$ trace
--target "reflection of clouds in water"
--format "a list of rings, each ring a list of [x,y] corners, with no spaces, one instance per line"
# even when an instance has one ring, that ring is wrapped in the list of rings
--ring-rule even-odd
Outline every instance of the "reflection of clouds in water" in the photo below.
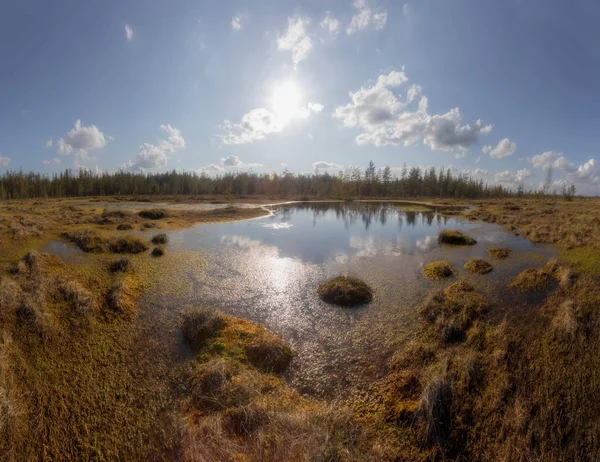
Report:
[[[265,228],[273,229],[275,230],[286,229],[292,228],[293,225],[289,223],[272,223],[268,224],[261,225]]]
[[[437,243],[437,239],[433,236],[426,236],[425,238],[421,239],[417,239],[416,243],[416,247],[418,251],[422,253],[426,253],[432,250],[436,247]]]
[[[221,237],[221,243],[227,245],[235,246],[244,249],[256,248],[261,246],[262,244],[260,241],[251,239],[245,236],[233,235],[225,235]]]

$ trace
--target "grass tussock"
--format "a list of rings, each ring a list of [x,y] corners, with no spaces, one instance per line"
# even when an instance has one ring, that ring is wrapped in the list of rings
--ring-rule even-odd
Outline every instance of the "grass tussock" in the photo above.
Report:
[[[139,212],[138,214],[141,218],[153,220],[158,220],[163,219],[168,217],[169,215],[167,211],[163,209],[147,209]]]
[[[120,259],[112,262],[109,266],[109,271],[112,273],[119,273],[119,272],[123,273],[128,271],[132,268],[131,261],[127,258],[122,258]]]
[[[371,302],[373,298],[373,293],[371,287],[363,281],[355,277],[341,276],[329,280],[321,284],[317,289],[317,293],[321,299],[327,303],[334,304],[347,307],[359,305]]]
[[[516,276],[509,285],[509,288],[520,291],[532,291],[546,289],[552,281],[551,275],[546,271],[533,268],[525,270]]]
[[[473,258],[466,263],[463,267],[472,273],[479,274],[485,274],[491,272],[493,268],[490,263],[482,259],[477,258]]]
[[[136,254],[141,253],[149,249],[149,245],[144,241],[138,238],[130,236],[126,237],[121,237],[107,238],[90,229],[84,229],[71,232],[66,232],[62,234],[62,238],[77,245],[82,250],[87,253],[104,253],[106,252]]]
[[[459,245],[469,245],[467,246],[476,245],[477,241],[463,232],[456,230],[443,230],[438,237],[438,244]]]
[[[184,313],[183,320],[183,334],[188,344],[196,351],[203,347],[208,340],[216,336],[225,325],[226,319],[224,315],[214,309],[204,308],[193,308]]]
[[[125,281],[119,281],[108,292],[106,300],[106,306],[111,312],[128,319],[132,319],[135,315],[137,310],[135,303],[135,293]]]
[[[454,271],[453,265],[449,261],[443,260],[445,261],[438,261],[429,263],[423,266],[422,271],[423,276],[429,279],[437,280],[447,278],[453,275]]]
[[[168,237],[165,233],[161,233],[152,237],[151,242],[155,245],[166,245],[169,241]]]
[[[116,229],[120,231],[132,230],[134,226],[128,223],[123,223],[125,224],[119,224]]]
[[[152,250],[151,255],[154,257],[160,257],[164,255],[165,253],[165,249],[162,247],[156,247]]]
[[[492,257],[499,259],[505,259],[509,257],[511,252],[511,250],[507,248],[506,248],[491,247],[487,249],[487,253]]]

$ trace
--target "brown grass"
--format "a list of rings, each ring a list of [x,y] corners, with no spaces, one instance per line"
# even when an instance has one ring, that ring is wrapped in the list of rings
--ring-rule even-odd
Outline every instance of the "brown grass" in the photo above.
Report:
[[[463,267],[472,273],[479,274],[485,274],[491,272],[493,268],[490,263],[482,259],[477,258],[473,258],[466,263]]]
[[[151,240],[152,244],[157,245],[165,245],[167,244],[169,240],[167,235],[163,233],[153,236]]]
[[[551,275],[546,271],[530,268],[522,272],[513,279],[509,285],[509,288],[521,291],[527,291],[540,290],[546,288],[552,281]]]
[[[438,237],[438,244],[459,245],[476,245],[477,241],[463,232],[456,230],[443,230]]]
[[[503,248],[491,247],[487,249],[487,253],[492,257],[499,259],[505,259],[509,257],[511,252],[511,250],[507,248]]]
[[[442,279],[449,277],[453,275],[454,271],[453,265],[448,261],[438,261],[429,263],[423,266],[422,273],[427,279],[431,279],[435,280]]]

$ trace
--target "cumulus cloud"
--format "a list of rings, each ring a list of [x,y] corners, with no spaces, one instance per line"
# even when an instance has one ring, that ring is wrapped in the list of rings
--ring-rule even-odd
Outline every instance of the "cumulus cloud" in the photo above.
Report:
[[[56,144],[58,154],[63,155],[69,155],[73,153],[86,152],[90,150],[103,148],[106,145],[107,141],[104,135],[95,125],[87,126],[88,127],[82,125],[80,120],[77,120],[73,129],[69,131],[65,137],[58,140]]]
[[[298,117],[304,119],[308,118],[311,114],[312,113],[319,113],[324,109],[324,105],[323,105],[319,103],[309,102],[307,106],[300,109],[297,114]]]
[[[128,24],[125,25],[125,29],[126,39],[129,41],[133,40],[134,32],[133,27]]]
[[[293,63],[296,65],[300,62],[308,57],[313,47],[312,40],[307,34],[306,29],[310,22],[310,19],[306,17],[288,17],[288,27],[283,36],[279,36],[277,41],[278,49],[283,50],[291,51]]]
[[[243,27],[243,21],[241,17],[239,16],[235,16],[232,18],[231,25],[232,29],[236,31],[238,31],[242,29]]]
[[[501,183],[512,185],[519,184],[524,184],[525,180],[533,176],[532,172],[526,168],[519,170],[515,173],[513,173],[508,170],[503,171],[495,174],[494,179],[495,177],[496,182]]]
[[[343,167],[343,166],[333,162],[323,161],[318,161],[311,164],[313,165],[313,169],[322,170],[334,170],[338,171],[344,168]]]
[[[146,169],[163,168],[167,166],[169,156],[176,151],[185,147],[185,141],[179,129],[173,127],[169,124],[159,126],[161,131],[167,133],[167,139],[160,140],[157,144],[143,143],[140,147],[135,162],[128,162],[126,165],[127,168],[142,170],[140,169]]]
[[[339,33],[340,29],[340,23],[338,19],[334,17],[330,11],[327,11],[324,18],[320,23],[320,27],[326,30],[330,33],[335,35]]]
[[[485,153],[489,153],[491,157],[499,159],[510,156],[514,154],[517,148],[517,144],[511,141],[507,138],[503,138],[493,150],[491,146],[484,146],[483,151]]]
[[[534,168],[542,169],[555,168],[568,173],[572,173],[576,170],[576,166],[568,161],[562,153],[552,151],[549,151],[533,156],[529,161]]]
[[[10,163],[12,159],[8,157],[4,157],[0,155],[0,166],[2,166],[7,167]]]
[[[264,139],[267,135],[281,131],[283,126],[282,122],[275,114],[264,108],[259,108],[252,110],[243,116],[240,122],[235,124],[227,120],[224,122],[223,129],[226,133],[220,136],[222,143],[227,144],[245,144]]]
[[[575,169],[567,173],[566,180],[571,183],[579,184],[582,183],[593,183],[600,184],[600,167],[596,163],[595,159],[592,158],[586,162]]]
[[[46,144],[46,148],[51,148],[53,145],[53,141],[54,140],[51,139],[47,140]]]
[[[463,171],[463,173],[471,177],[485,177],[490,175],[490,173],[488,170],[480,168],[477,168],[473,169],[467,169]]]
[[[347,34],[352,34],[359,31],[371,28],[376,30],[380,30],[384,28],[387,20],[387,12],[384,10],[372,10],[368,5],[366,0],[355,0],[353,7],[359,11],[352,17],[350,24],[349,24],[346,29]]]
[[[345,106],[337,107],[333,113],[333,117],[341,119],[346,127],[359,128],[362,132],[356,139],[357,144],[372,144],[379,146],[413,145],[421,140],[424,145],[434,150],[451,151],[464,151],[479,142],[480,137],[489,134],[493,125],[484,125],[480,119],[472,124],[463,125],[460,110],[455,108],[444,114],[428,114],[428,98],[423,95],[420,85],[413,85],[407,89],[405,96],[396,95],[392,90],[408,81],[405,72],[393,71],[388,74],[380,75],[375,85],[363,87],[349,94],[351,102]]]
[[[52,165],[50,164],[60,165],[61,163],[61,159],[57,158],[53,158],[55,159],[48,160],[44,160],[41,162],[45,165]]]

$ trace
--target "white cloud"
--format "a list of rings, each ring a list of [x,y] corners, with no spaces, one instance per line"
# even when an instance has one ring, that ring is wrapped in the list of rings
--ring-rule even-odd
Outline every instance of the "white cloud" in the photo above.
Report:
[[[491,174],[488,170],[480,168],[475,168],[477,169],[470,169],[472,170],[467,169],[463,171],[463,173],[469,176],[474,177],[481,177],[488,176]]]
[[[311,114],[312,113],[319,113],[324,109],[324,105],[317,103],[309,102],[307,106],[300,109],[297,114],[298,117],[304,119],[308,118]]]
[[[51,139],[47,140],[46,144],[46,148],[51,148],[53,145],[53,141],[54,140]]]
[[[231,155],[221,160],[221,163],[226,166],[233,166],[233,167],[241,165],[242,163],[239,158],[240,157],[233,155]]]
[[[333,162],[323,161],[318,161],[311,164],[313,165],[313,169],[324,170],[334,170],[338,171],[344,168],[340,165]]]
[[[564,155],[564,154],[552,151],[548,151],[543,153],[535,155],[529,160],[533,167],[546,170],[550,167],[569,173],[573,173],[576,169],[576,166],[568,161]]]
[[[133,27],[128,24],[125,25],[125,29],[126,39],[129,41],[133,40],[134,32]]]
[[[10,163],[12,159],[8,157],[4,157],[0,155],[0,166],[2,166],[7,167]]]
[[[99,149],[105,146],[107,142],[104,135],[95,125],[87,126],[82,126],[80,120],[77,120],[73,129],[69,131],[65,137],[58,140],[56,144],[58,154],[63,155],[67,155],[79,152],[84,152],[95,149]]]
[[[329,11],[327,11],[324,18],[320,23],[320,27],[335,35],[339,33],[340,29],[340,23],[338,19],[332,16],[332,13]]]
[[[41,162],[45,165],[52,165],[50,164],[60,165],[61,163],[61,159],[57,158],[53,158],[55,159],[48,160],[44,160]]]
[[[372,27],[376,30],[380,30],[384,28],[387,20],[387,12],[384,10],[373,11],[367,4],[367,0],[356,0],[353,5],[358,11],[353,17],[346,29],[347,34],[351,34]]]
[[[168,135],[166,140],[161,140],[156,145],[148,143],[143,143],[139,148],[135,163],[130,161],[125,166],[126,168],[139,169],[147,169],[162,168],[167,167],[169,155],[180,149],[185,148],[185,141],[180,130],[173,127],[169,124],[165,125],[161,125],[160,129]]]
[[[482,153],[487,154],[489,154],[493,149],[494,148],[490,145],[484,145],[482,148]]]
[[[241,17],[239,16],[235,16],[232,18],[231,25],[232,29],[236,31],[238,31],[242,29],[243,27],[243,21]]]
[[[519,184],[524,184],[525,180],[533,176],[532,172],[526,168],[519,170],[514,174],[508,170],[496,173],[494,177],[497,183],[502,183],[507,184],[513,186]]]
[[[219,137],[223,144],[245,144],[264,139],[269,134],[282,131],[283,124],[276,115],[264,108],[260,108],[252,110],[243,116],[239,123],[233,124],[226,119],[222,128],[227,132]]]
[[[459,109],[455,108],[444,114],[428,114],[428,98],[422,95],[422,88],[418,85],[412,85],[407,91],[405,97],[395,95],[391,89],[400,86],[408,80],[404,72],[393,71],[388,74],[381,75],[373,86],[362,87],[358,90],[350,93],[351,102],[345,106],[341,106],[335,109],[333,117],[342,119],[345,127],[358,128],[363,131],[356,139],[357,144],[372,144],[379,146],[413,145],[420,140],[431,149],[446,151],[464,151],[478,142],[480,137],[489,134],[493,125],[485,125],[478,119],[474,124],[461,125],[462,116]]]
[[[456,153],[455,155],[455,159],[463,159],[467,157],[467,153],[466,152],[462,152],[460,153]]]
[[[496,148],[492,149],[491,150],[491,146],[484,146],[483,151],[485,153],[489,153],[491,157],[499,159],[510,156],[514,154],[517,148],[517,144],[511,141],[507,138],[503,138],[498,144]]]
[[[298,17],[296,18],[288,17],[288,28],[283,36],[278,37],[277,41],[278,49],[281,50],[291,50],[293,63],[296,65],[300,62],[308,57],[313,47],[312,41],[305,31],[310,22],[310,18],[304,17]]]

